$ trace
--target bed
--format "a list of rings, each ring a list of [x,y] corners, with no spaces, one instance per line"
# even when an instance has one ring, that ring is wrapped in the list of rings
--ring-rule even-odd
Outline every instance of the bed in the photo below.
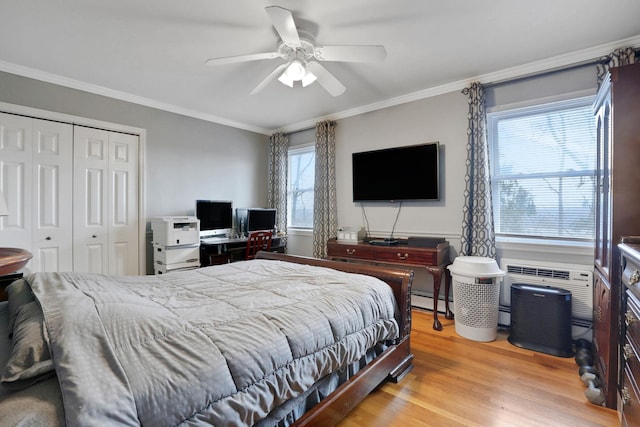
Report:
[[[14,283],[8,288],[9,301],[0,303],[0,367],[4,367],[0,389],[0,417],[5,425],[81,426],[102,425],[240,425],[277,426],[334,425],[384,380],[400,380],[412,367],[409,339],[411,326],[410,291],[413,273],[408,270],[322,260],[271,253],[259,253],[258,259],[158,276],[119,277],[78,273],[36,273]]]

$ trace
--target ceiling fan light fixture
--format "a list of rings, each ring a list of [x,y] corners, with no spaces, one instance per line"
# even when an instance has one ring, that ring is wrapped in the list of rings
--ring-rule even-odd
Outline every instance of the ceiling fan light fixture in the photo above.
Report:
[[[309,71],[307,71],[306,75],[303,77],[302,82],[302,86],[305,87],[314,82],[318,79],[317,78],[314,74]]]
[[[299,81],[304,78],[306,73],[306,69],[304,63],[298,59],[293,59],[287,68],[285,72],[288,76],[290,78],[294,81]]]
[[[280,82],[287,86],[292,87],[293,87],[294,80],[288,75],[286,69],[280,76],[278,79]]]

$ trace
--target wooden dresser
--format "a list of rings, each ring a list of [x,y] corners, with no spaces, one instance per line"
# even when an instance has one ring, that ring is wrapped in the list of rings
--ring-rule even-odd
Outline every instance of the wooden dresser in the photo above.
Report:
[[[596,221],[595,252],[594,256],[593,333],[593,342],[596,366],[600,374],[607,407],[617,409],[618,379],[620,370],[618,364],[620,301],[620,255],[618,244],[623,236],[640,235],[640,200],[638,196],[640,189],[640,168],[638,164],[640,157],[640,71],[640,63],[612,68],[599,89],[594,106],[595,110],[597,141],[597,157],[596,178],[597,190],[595,203]]]
[[[618,404],[618,409],[621,415],[622,426],[640,426],[640,237],[629,238],[625,237],[619,246],[621,255],[621,281],[619,285],[622,293],[621,317],[621,344],[620,353],[621,357],[620,378],[620,394],[621,400]]]
[[[428,273],[432,275],[434,283],[434,318],[433,329],[442,331],[442,325],[438,318],[438,299],[442,278],[445,277],[445,317],[453,320],[453,314],[449,307],[450,276],[446,267],[449,263],[449,243],[441,239],[437,240],[430,247],[408,246],[408,239],[399,239],[397,244],[387,246],[381,245],[373,245],[366,242],[348,243],[338,242],[336,238],[327,241],[327,255],[328,259],[373,263],[425,268]]]

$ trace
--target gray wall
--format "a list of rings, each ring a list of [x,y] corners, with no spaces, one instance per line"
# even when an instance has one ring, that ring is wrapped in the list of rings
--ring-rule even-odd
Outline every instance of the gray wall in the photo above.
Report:
[[[266,206],[266,164],[268,136],[258,134],[33,80],[0,72],[0,101],[144,128],[147,132],[146,171],[146,216],[193,214],[194,199],[204,198],[233,200],[235,207]],[[353,203],[351,195],[351,153],[381,148],[437,141],[441,143],[441,201],[404,203],[393,235],[400,237],[409,236],[439,236],[447,238],[452,246],[452,258],[457,254],[461,229],[467,137],[467,99],[458,91],[441,95],[338,120],[336,130],[336,165],[339,226],[365,226],[362,205]],[[524,103],[579,91],[595,91],[595,68],[589,67],[529,78],[491,86],[487,92],[488,106],[495,107]],[[399,204],[369,203],[363,206],[373,236],[386,236],[391,232]],[[499,249],[499,255],[522,258],[561,260],[568,254],[555,254],[546,247],[535,249],[512,245],[505,250]],[[308,233],[290,234],[289,252],[310,256],[312,239]],[[313,141],[314,130],[309,130],[290,136],[291,145]],[[591,250],[587,248],[582,255],[566,260],[575,263],[590,263]]]
[[[268,136],[263,135],[101,96],[0,72],[0,101],[46,110],[143,128],[147,130],[146,153],[146,216],[193,214],[195,198],[233,200],[235,206],[262,206],[266,204],[266,188]]]
[[[268,136],[213,123],[168,112],[6,73],[0,72],[0,101],[13,104],[141,128],[147,131],[145,159],[146,168],[144,201],[147,218],[170,215],[193,215],[195,203],[197,198],[232,200],[235,207],[266,206]],[[147,261],[147,272],[152,264]]]
[[[441,196],[439,201],[403,203],[394,232],[394,236],[445,236],[455,245],[461,227],[467,136],[467,100],[460,92],[454,92],[392,107],[337,121],[336,132],[336,160],[338,220],[340,226],[365,226],[362,207],[367,217],[371,236],[386,237],[391,233],[400,203],[353,203],[352,198],[352,180],[351,153],[388,147],[412,145],[436,141],[440,142],[440,162]],[[388,170],[379,172],[392,174],[395,169],[403,165],[389,165]]]

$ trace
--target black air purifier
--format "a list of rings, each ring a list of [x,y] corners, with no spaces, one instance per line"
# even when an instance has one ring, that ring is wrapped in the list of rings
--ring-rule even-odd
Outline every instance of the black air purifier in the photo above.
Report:
[[[511,320],[509,342],[516,346],[561,357],[573,357],[571,337],[571,291],[555,287],[524,284],[511,284]]]

